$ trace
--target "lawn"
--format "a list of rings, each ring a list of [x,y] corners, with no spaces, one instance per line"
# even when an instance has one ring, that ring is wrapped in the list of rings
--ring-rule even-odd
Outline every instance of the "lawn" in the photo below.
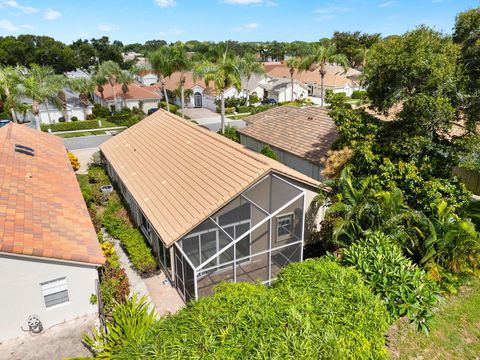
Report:
[[[87,131],[85,132],[73,133],[55,134],[57,136],[64,138],[69,138],[85,136],[96,135],[103,135],[107,133],[104,131]]]
[[[51,124],[42,124],[41,127],[42,131],[47,131],[50,127],[53,133],[60,131],[89,130],[98,128],[102,128],[119,127],[114,123],[110,122],[104,119],[96,119],[94,120],[63,122]],[[101,120],[102,126],[98,126],[98,120]]]
[[[76,174],[77,180],[81,188],[85,188],[89,186],[90,186],[87,174]]]
[[[480,354],[480,280],[473,278],[470,284],[464,286],[458,296],[448,296],[444,303],[440,305],[431,323],[431,331],[429,336],[418,332],[409,324],[404,321],[400,321],[391,329],[390,336],[391,342],[389,346],[392,359],[460,359],[464,360],[471,359],[477,359]]]
[[[231,115],[225,116],[229,119],[234,120],[240,120],[251,115],[250,113],[245,113],[247,114]]]

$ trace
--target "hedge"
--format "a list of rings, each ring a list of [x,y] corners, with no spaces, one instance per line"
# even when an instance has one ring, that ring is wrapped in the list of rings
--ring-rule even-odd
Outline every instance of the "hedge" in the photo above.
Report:
[[[169,108],[171,113],[176,113],[179,108],[180,107],[174,104],[170,103],[169,104]],[[167,110],[167,103],[164,101],[159,102],[159,103],[161,106],[161,108]]]
[[[77,121],[65,122],[50,124],[41,124],[41,131],[47,132],[49,128],[54,132],[62,131],[85,130],[87,130],[99,128],[98,120],[88,120],[84,121]],[[115,126],[115,124],[111,124],[102,119],[102,127],[106,127]]]
[[[270,288],[260,284],[246,283],[222,283],[216,287],[214,295],[190,303],[176,314],[162,318],[128,343],[115,347],[110,354],[102,353],[99,357],[126,359],[198,359],[202,358],[219,359],[386,359],[385,334],[388,328],[388,314],[381,300],[372,293],[355,270],[342,267],[334,261],[326,259],[318,259],[288,265],[279,275],[275,284]]]
[[[238,113],[249,113],[251,111],[252,107],[250,106],[238,106]]]

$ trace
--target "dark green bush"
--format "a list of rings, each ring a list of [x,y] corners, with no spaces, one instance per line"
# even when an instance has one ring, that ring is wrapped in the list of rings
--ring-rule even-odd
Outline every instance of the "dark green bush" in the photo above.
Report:
[[[264,145],[261,150],[261,154],[262,154],[274,160],[277,160],[278,162],[278,157],[276,153],[273,151],[269,145]]]
[[[72,116],[71,119],[71,121],[76,122],[74,121],[78,121],[78,118],[76,116]]]
[[[382,302],[364,285],[357,271],[339,266],[336,262],[320,259],[291,264],[280,273],[277,282],[269,288],[260,284],[244,283],[222,283],[216,287],[215,295],[192,302],[175,315],[163,318],[159,321],[141,338],[132,338],[130,342],[115,347],[113,355],[120,359],[198,359],[202,358],[221,359],[378,359],[387,357],[384,335],[388,327],[388,314]]]
[[[60,123],[64,123],[66,121],[64,117],[62,116],[58,118],[58,122]]]
[[[251,110],[251,106],[247,106],[245,105],[243,106],[238,106],[238,113],[249,113]]]
[[[94,121],[74,121],[72,116],[72,122],[62,122],[51,124],[41,124],[41,130],[46,132],[50,127],[53,132],[60,131],[84,130],[86,130],[98,128],[98,123]]]
[[[177,105],[171,103],[169,104],[170,112],[172,113],[176,113],[179,108]],[[161,108],[167,110],[167,105],[165,101],[160,101],[159,103],[161,106]]]
[[[92,112],[96,117],[104,118],[108,118],[110,115],[110,111],[108,108],[108,107],[101,106],[100,104],[94,104],[94,106]]]
[[[427,332],[429,328],[429,321],[432,316],[432,309],[436,305],[439,289],[436,283],[428,278],[425,271],[416,266],[412,261],[404,257],[400,248],[388,237],[381,233],[374,233],[368,235],[365,239],[351,245],[343,253],[342,264],[354,267],[364,277],[365,281],[372,289],[385,303],[393,320],[403,316],[408,317],[411,322],[415,323],[418,329]]]
[[[274,104],[268,104],[266,105],[262,105],[255,107],[254,106],[251,110],[251,113],[254,114],[262,112],[275,107],[278,105]]]
[[[361,90],[356,90],[352,92],[351,98],[354,99],[358,99],[363,100],[363,101],[368,99],[367,91]]]
[[[240,141],[238,130],[235,127],[231,126],[226,126],[224,131],[223,135],[231,140],[236,142],[239,143]],[[219,130],[218,133],[221,134],[221,130]]]
[[[87,114],[86,119],[87,120],[92,120],[96,119],[96,115],[92,113],[93,114]]]

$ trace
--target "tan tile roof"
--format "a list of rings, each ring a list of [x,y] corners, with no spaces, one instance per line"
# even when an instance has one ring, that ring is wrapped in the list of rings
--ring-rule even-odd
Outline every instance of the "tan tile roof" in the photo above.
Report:
[[[253,138],[261,142],[272,146],[308,160],[312,163],[319,164],[321,158],[325,156],[327,152],[338,137],[338,133],[337,128],[334,122],[330,117],[327,110],[317,107],[311,107],[301,108],[283,105],[248,117],[244,119],[249,125],[245,128],[239,129],[239,133]]]
[[[193,88],[195,85],[199,86],[203,88],[205,94],[214,96],[219,95],[215,89],[211,84],[208,87],[205,83],[203,79],[194,79],[192,72],[184,72],[185,83],[184,88],[189,89]],[[169,77],[164,78],[165,86],[168,90],[173,91],[177,90],[180,86],[180,82],[181,72],[175,72]]]
[[[247,149],[217,134],[204,129],[175,115],[162,110],[155,113],[101,145],[101,150],[161,237],[166,246],[170,246],[198,224],[217,211],[249,186],[270,172],[274,171],[299,181],[313,188],[317,188],[320,183],[275,161]]]
[[[353,69],[347,71],[348,78],[343,71],[339,71],[338,66],[328,65],[326,68],[327,72],[324,78],[324,85],[331,88],[338,87],[342,87],[347,84],[351,85],[355,85],[354,77],[350,78],[351,73],[353,77]],[[314,69],[311,71],[301,71],[295,70],[293,77],[294,79],[304,83],[315,83],[320,84],[321,78],[318,69]],[[290,79],[290,70],[285,64],[265,66],[267,74],[273,77],[286,78]]]
[[[155,99],[160,99],[161,97],[157,92],[153,91],[151,86],[148,87],[133,83],[128,86],[129,90],[127,93],[127,100],[134,99],[132,100]],[[103,86],[104,89],[103,94],[105,101],[113,100],[113,94],[111,86],[107,84]],[[123,99],[122,85],[117,83],[114,87],[115,92],[118,99]],[[95,94],[99,97],[101,97],[101,93],[95,90]]]
[[[104,264],[104,258],[80,189],[66,152],[62,139],[24,126],[11,123],[0,129],[0,180],[1,184],[0,203],[0,252],[49,258],[95,264]],[[34,149],[34,156],[29,155],[16,151],[16,144]]]

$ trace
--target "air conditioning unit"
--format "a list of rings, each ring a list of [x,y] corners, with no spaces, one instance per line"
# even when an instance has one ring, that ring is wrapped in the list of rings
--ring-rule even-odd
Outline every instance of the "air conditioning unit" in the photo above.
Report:
[[[43,326],[38,316],[38,315],[33,314],[27,317],[27,323],[29,327],[29,331],[32,333],[37,334],[42,332],[43,330]]]

